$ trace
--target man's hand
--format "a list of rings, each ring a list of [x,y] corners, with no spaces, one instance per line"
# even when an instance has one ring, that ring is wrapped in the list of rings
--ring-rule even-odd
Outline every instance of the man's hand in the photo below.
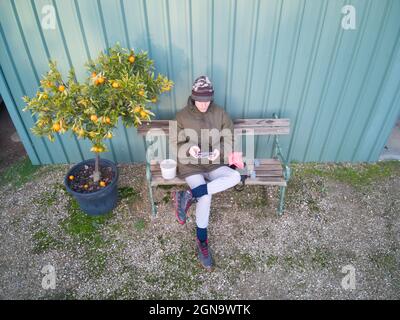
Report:
[[[218,149],[214,149],[213,154],[213,155],[208,157],[209,160],[212,161],[216,160],[219,156],[220,155],[220,151]]]
[[[200,152],[200,148],[196,145],[194,145],[190,147],[188,153],[189,151],[189,154],[193,157],[197,159],[198,157],[198,153]]]

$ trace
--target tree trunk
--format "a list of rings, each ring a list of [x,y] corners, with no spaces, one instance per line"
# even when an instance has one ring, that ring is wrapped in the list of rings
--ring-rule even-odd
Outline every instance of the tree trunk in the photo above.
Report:
[[[95,164],[95,170],[93,174],[93,179],[96,184],[100,179],[100,173],[99,166],[100,158],[98,153],[96,153]]]

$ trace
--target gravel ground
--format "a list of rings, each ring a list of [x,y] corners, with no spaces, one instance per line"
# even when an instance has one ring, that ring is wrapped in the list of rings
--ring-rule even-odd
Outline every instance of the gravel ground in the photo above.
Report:
[[[210,243],[216,262],[215,270],[209,274],[198,265],[195,249],[194,205],[190,210],[189,220],[183,227],[176,222],[169,194],[176,188],[156,188],[155,193],[159,214],[154,219],[150,215],[144,164],[118,164],[120,175],[120,199],[117,207],[106,217],[94,219],[82,214],[74,201],[64,190],[62,180],[70,165],[43,166],[22,186],[15,187],[10,183],[0,187],[0,299],[281,299],[400,299],[399,260],[400,221],[399,217],[400,163],[393,163],[386,175],[362,176],[373,164],[293,164],[293,174],[287,192],[285,215],[277,218],[278,191],[276,187],[248,186],[241,193],[231,189],[213,196],[209,232]],[[56,273],[56,287],[44,289],[42,267],[52,264]],[[354,270],[354,288],[342,288],[342,268],[350,265]],[[358,173],[364,178],[357,182],[343,179],[343,173]],[[319,172],[339,172],[336,176]]]

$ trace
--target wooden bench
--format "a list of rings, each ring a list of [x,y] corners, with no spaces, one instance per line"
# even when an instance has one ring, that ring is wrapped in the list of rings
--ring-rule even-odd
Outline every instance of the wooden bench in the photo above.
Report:
[[[262,185],[279,186],[280,190],[280,199],[277,211],[278,215],[282,215],[284,208],[284,199],[288,180],[289,181],[291,172],[288,163],[282,153],[279,143],[278,135],[282,135],[289,134],[290,124],[289,119],[279,119],[274,112],[272,119],[238,119],[233,121],[234,125],[234,136],[239,135],[269,135],[267,144],[273,135],[272,158],[264,159],[258,159],[252,163],[246,160],[246,167],[249,171],[254,170],[256,178],[248,178],[244,181],[246,185]],[[149,196],[152,207],[152,214],[156,216],[157,212],[153,197],[153,187],[160,185],[185,185],[186,181],[177,177],[173,179],[167,180],[162,178],[159,163],[155,160],[148,161],[146,156],[146,176],[148,184]],[[146,135],[150,129],[155,129],[162,130],[167,137],[169,133],[169,120],[153,120],[151,121],[145,121],[137,128],[139,134],[143,136],[146,154],[148,149],[155,141],[155,139],[146,139]]]

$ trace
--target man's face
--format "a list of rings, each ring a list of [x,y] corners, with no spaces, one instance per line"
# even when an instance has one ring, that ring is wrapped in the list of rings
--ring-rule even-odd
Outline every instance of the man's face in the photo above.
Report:
[[[205,102],[195,101],[195,104],[199,111],[202,112],[206,112],[210,104],[210,101]]]

